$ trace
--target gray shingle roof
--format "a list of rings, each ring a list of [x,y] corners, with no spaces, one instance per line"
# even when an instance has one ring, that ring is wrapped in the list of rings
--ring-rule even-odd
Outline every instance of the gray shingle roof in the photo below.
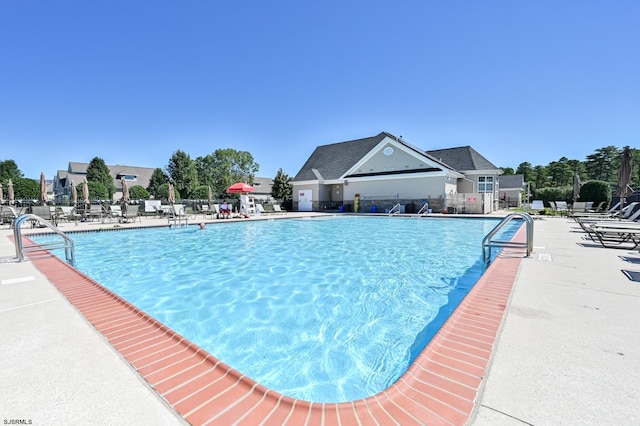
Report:
[[[350,168],[369,152],[389,134],[382,132],[376,136],[372,137],[343,142],[320,146],[318,146],[294,178],[293,181],[311,181],[320,179],[313,170],[315,169],[323,179],[337,179],[344,175]]]
[[[323,179],[328,180],[338,179],[344,176],[346,172],[350,169],[382,141],[386,137],[390,138],[421,155],[442,166],[443,169],[452,169],[449,165],[445,164],[432,156],[428,153],[386,132],[383,132],[373,137],[366,138],[331,144],[317,147],[292,181],[311,181]]]
[[[470,146],[465,146],[453,148],[427,151],[428,154],[450,166],[454,169],[458,171],[485,170],[494,170],[498,168]]]

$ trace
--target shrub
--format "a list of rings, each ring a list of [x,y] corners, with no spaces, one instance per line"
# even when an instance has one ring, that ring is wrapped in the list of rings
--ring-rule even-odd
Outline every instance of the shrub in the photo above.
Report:
[[[130,198],[133,200],[148,200],[149,198],[149,193],[144,187],[139,185],[134,185],[136,186],[132,186],[129,190],[130,194]]]
[[[545,205],[549,205],[549,201],[564,201],[571,202],[573,198],[573,186],[562,186],[560,187],[546,187],[538,189],[534,192],[534,199],[544,200]]]
[[[608,182],[596,180],[592,180],[584,183],[581,187],[579,201],[592,201],[594,206],[595,206],[604,201],[606,206],[609,206],[611,201],[611,187]]]

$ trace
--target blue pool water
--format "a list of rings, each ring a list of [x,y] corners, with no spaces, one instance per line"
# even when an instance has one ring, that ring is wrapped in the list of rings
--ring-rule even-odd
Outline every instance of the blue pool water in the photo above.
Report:
[[[239,371],[268,387],[292,397],[319,402],[343,402],[371,396],[385,389],[400,377],[483,273],[481,240],[498,222],[492,219],[448,219],[331,217],[319,219],[295,219],[212,224],[203,230],[193,227],[94,232],[74,234],[77,268]],[[513,235],[519,226],[518,222],[504,228],[503,239]],[[40,242],[52,237],[31,237]]]

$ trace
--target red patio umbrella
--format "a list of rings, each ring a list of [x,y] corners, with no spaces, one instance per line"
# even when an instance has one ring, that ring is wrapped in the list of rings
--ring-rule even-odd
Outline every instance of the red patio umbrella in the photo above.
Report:
[[[247,193],[254,192],[255,190],[256,189],[252,186],[248,184],[240,182],[239,182],[230,186],[226,191],[228,193]]]

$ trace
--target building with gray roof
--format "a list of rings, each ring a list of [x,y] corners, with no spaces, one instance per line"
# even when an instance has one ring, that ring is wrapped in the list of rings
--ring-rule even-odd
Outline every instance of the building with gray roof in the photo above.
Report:
[[[386,211],[399,204],[399,210],[419,210],[426,202],[433,211],[448,211],[487,212],[492,210],[498,193],[497,178],[502,171],[469,146],[429,151],[422,150],[387,132],[382,132],[376,136],[319,146],[313,152],[293,179],[294,208],[301,211],[342,209],[348,211]]]

